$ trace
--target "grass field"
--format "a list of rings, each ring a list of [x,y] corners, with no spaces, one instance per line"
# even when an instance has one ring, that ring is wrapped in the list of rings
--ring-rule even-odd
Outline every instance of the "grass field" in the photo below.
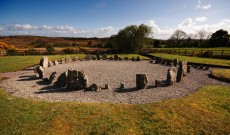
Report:
[[[185,98],[173,99],[161,102],[139,105],[118,104],[100,103],[68,103],[60,102],[52,103],[18,98],[7,96],[3,90],[0,90],[0,115],[1,119],[0,124],[0,135],[9,134],[87,134],[230,134],[230,87],[218,86],[208,86],[201,89],[197,92]]]
[[[145,60],[150,58],[146,57],[136,54],[119,54],[119,57],[123,58],[128,57],[130,59],[133,57],[136,59],[138,55],[141,59],[145,59]],[[114,54],[107,54],[107,58],[114,57]],[[102,56],[103,55],[99,56],[102,57]]]
[[[230,51],[230,47],[218,47],[214,48],[151,48],[153,49],[166,50],[175,50],[173,49],[178,50],[180,49],[181,50],[193,50],[197,51],[206,50],[219,50],[217,51],[223,50]]]
[[[221,79],[219,80],[224,80],[230,82],[230,69],[216,69],[212,71],[212,75],[216,78]]]
[[[164,58],[167,59],[176,59],[176,58],[180,60],[181,61],[185,60],[183,61],[185,61],[197,63],[211,64],[215,65],[226,66],[230,66],[230,60],[215,59],[207,58],[194,57],[184,56],[170,54],[156,53],[151,53],[151,55]]]

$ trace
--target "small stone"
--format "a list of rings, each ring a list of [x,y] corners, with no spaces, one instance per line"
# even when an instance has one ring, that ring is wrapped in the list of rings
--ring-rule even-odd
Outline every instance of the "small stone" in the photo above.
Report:
[[[109,60],[113,60],[113,57],[110,57]]]
[[[162,80],[155,80],[155,85],[156,87],[160,87],[162,84]]]
[[[65,64],[65,59],[62,59],[61,62],[61,64]]]
[[[94,83],[85,90],[90,91],[99,91],[100,89],[100,87],[95,83]]]
[[[55,60],[54,63],[55,67],[56,66],[59,64],[57,60]]]
[[[48,67],[50,67],[54,66],[53,62],[51,61],[48,62]]]
[[[114,60],[118,60],[119,59],[119,55],[117,54],[114,55]]]
[[[135,61],[135,58],[133,56],[131,60],[134,61]]]
[[[141,61],[141,58],[138,56],[137,55],[136,61]]]
[[[204,70],[209,70],[209,66],[205,66]]]
[[[155,61],[155,64],[158,64],[162,62],[163,60],[164,59],[160,58],[157,57]]]
[[[125,83],[122,83],[121,81],[120,86],[120,90],[126,89],[125,88]]]
[[[200,64],[199,69],[203,70],[205,68],[203,67],[205,66],[201,65]]]
[[[122,61],[122,58],[120,57],[117,59],[120,61]]]
[[[129,60],[129,58],[127,57],[125,57],[125,60]]]
[[[107,60],[107,55],[105,54],[104,53],[102,59],[105,60]]]
[[[139,89],[144,89],[146,86],[148,82],[148,79],[146,74],[136,74],[136,88]]]
[[[79,59],[78,58],[76,55],[73,60],[73,62],[75,62]]]
[[[151,60],[148,62],[152,63],[155,61]]]
[[[69,57],[68,56],[65,60],[65,63],[71,63],[72,61],[73,60]]]
[[[109,83],[105,84],[105,89],[109,89],[109,84],[107,84]]]

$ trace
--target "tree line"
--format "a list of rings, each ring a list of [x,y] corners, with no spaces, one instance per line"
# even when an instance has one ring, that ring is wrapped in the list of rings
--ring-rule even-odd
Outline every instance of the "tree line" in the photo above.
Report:
[[[185,32],[181,30],[176,30],[171,36],[168,40],[154,40],[152,36],[153,33],[151,27],[148,26],[144,24],[142,24],[138,26],[136,25],[132,25],[128,26],[123,29],[120,30],[117,35],[112,35],[104,45],[104,47],[111,48],[120,52],[128,53],[133,52],[140,52],[143,48],[162,47],[162,46],[167,47],[174,47],[178,48],[183,47],[230,47],[230,36],[226,30],[220,29],[213,33],[208,33],[207,31],[203,30],[198,31],[196,34],[188,34]]]

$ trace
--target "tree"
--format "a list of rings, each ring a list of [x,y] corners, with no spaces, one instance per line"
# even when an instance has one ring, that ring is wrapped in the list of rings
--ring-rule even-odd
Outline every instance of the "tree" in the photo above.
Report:
[[[186,38],[186,33],[184,31],[180,30],[176,30],[171,37],[171,39],[172,39],[176,40],[177,46],[178,47],[180,47],[180,44],[182,40]]]
[[[205,38],[206,40],[206,38],[208,34],[205,30],[201,30],[197,32],[195,36],[196,36],[196,37],[199,41],[199,46],[197,47],[202,47],[202,43]]]
[[[115,37],[115,40],[117,48],[118,49],[123,52],[132,52],[139,51],[143,48],[145,44],[148,40],[149,35],[152,33],[151,27],[150,27],[146,25],[142,24],[138,26],[136,25],[132,25],[128,26],[123,29],[121,29]]]
[[[187,34],[185,38],[187,39],[187,43],[185,47],[190,47],[191,41],[194,36],[193,34]]]
[[[46,50],[47,54],[53,54],[55,51],[54,46],[52,44],[48,44],[50,45],[47,45]]]
[[[154,42],[154,46],[155,48],[159,48],[161,44],[161,41],[159,40],[155,40]]]
[[[210,45],[213,47],[223,47],[228,46],[230,35],[227,33],[229,32],[222,29],[221,29],[212,34],[210,39],[209,42],[210,40]]]

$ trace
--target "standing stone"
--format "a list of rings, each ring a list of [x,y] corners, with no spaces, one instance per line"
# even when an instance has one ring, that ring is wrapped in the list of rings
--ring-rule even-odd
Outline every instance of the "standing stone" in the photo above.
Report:
[[[172,60],[167,60],[166,66],[167,65],[172,65]]]
[[[54,84],[54,86],[59,87],[57,88],[66,87],[67,75],[67,73],[65,72],[63,73],[59,76],[57,80]]]
[[[97,60],[100,60],[100,52],[98,50],[96,56]]]
[[[43,79],[44,73],[43,67],[42,66],[38,66],[36,67],[36,71],[39,75],[39,78],[42,79]]]
[[[135,58],[133,56],[131,60],[134,61],[135,61]]]
[[[52,73],[49,78],[49,84],[52,84],[53,81],[56,76],[57,72],[52,72]]]
[[[178,59],[174,59],[173,62],[173,66],[177,67],[179,63],[179,60]]]
[[[179,68],[177,74],[177,82],[181,82],[182,81],[185,76],[186,78],[187,68],[187,62],[185,61],[183,61],[179,63]]]
[[[48,66],[48,57],[47,56],[43,56],[40,60],[40,66],[44,67],[42,68],[47,68]]]
[[[162,80],[155,80],[155,85],[156,87],[160,87],[162,84]]]
[[[102,59],[105,60],[107,60],[107,55],[105,54],[104,53]]]
[[[136,61],[141,61],[141,58],[138,56],[137,55]]]
[[[191,67],[193,66],[189,65],[187,67],[187,73],[190,73],[191,71]]]
[[[129,60],[129,58],[127,57],[125,57],[125,60]]]
[[[120,57],[117,59],[120,61],[122,61],[122,58]]]
[[[59,64],[57,60],[55,60],[54,63],[55,67],[56,66]]]
[[[113,57],[110,57],[109,60],[113,60]]]
[[[202,70],[205,68],[203,67],[205,66],[201,65],[200,64],[199,69],[203,69]]]
[[[107,82],[105,85],[105,89],[109,89],[109,84]]]
[[[148,62],[152,63],[155,61],[151,60]]]
[[[72,61],[73,60],[69,57],[68,56],[65,60],[65,63],[71,63]]]
[[[164,59],[160,58],[157,57],[155,61],[155,64],[158,64],[162,62],[163,60]]]
[[[61,64],[64,64],[65,63],[65,59],[62,59],[61,62]]]
[[[136,87],[139,89],[144,89],[146,86],[148,82],[148,79],[146,74],[136,74]]]
[[[77,80],[78,79],[77,76],[77,71],[76,70],[68,69],[67,81],[66,86],[67,89],[71,89],[72,90],[76,88]]]
[[[126,89],[125,88],[125,83],[122,83],[121,81],[120,86],[120,90]]]
[[[119,59],[119,55],[117,54],[115,54],[114,57],[115,60],[118,60]]]
[[[100,89],[100,87],[95,83],[94,83],[85,90],[90,91],[99,91]]]
[[[51,61],[48,62],[48,67],[50,67],[54,66],[53,62]]]
[[[209,66],[205,66],[204,70],[209,70]]]
[[[83,71],[78,71],[77,75],[77,79],[76,88],[77,90],[86,89],[88,85],[88,80],[86,76],[85,76]]]
[[[166,84],[169,86],[173,85],[176,81],[176,68],[174,67],[172,67],[168,69],[167,77]]]

